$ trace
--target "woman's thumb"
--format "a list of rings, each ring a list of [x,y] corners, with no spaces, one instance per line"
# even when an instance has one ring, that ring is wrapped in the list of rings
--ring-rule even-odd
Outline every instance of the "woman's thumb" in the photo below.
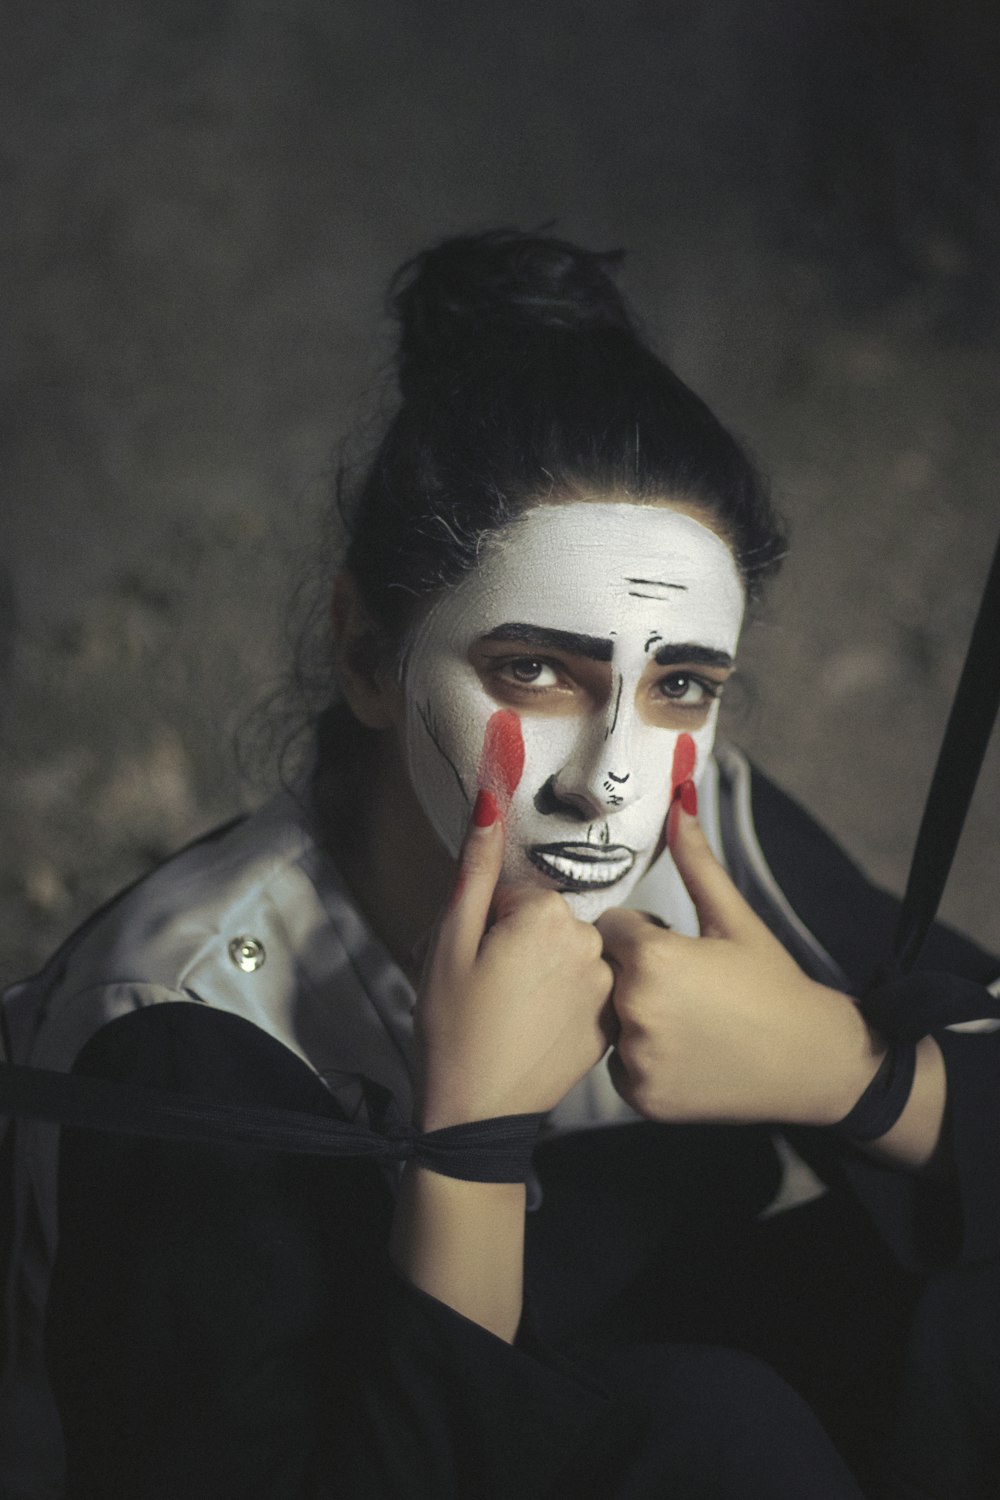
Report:
[[[668,816],[668,842],[671,854],[696,910],[702,936],[738,938],[758,929],[758,920],[711,849],[697,817],[697,795],[693,782],[687,781],[679,788]]]

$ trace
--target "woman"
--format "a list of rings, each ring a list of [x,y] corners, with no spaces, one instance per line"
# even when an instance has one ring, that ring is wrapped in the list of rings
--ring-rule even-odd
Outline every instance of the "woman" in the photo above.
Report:
[[[870,1027],[853,1000],[884,948],[891,910],[792,803],[712,738],[746,607],[782,555],[780,533],[752,466],[710,412],[641,342],[601,258],[554,240],[500,232],[443,243],[404,268],[396,284],[402,401],[358,490],[333,607],[337,698],[320,718],[311,786],[185,851],[83,928],[42,973],[6,996],[7,1041],[15,1059],[241,1104],[265,1104],[429,1132],[510,1115],[542,1133],[532,1167],[492,1128],[450,1168],[415,1157],[401,1169],[231,1146],[173,1145],[64,1132],[57,1218],[54,1130],[19,1121],[14,1386],[47,1410],[42,1343],[61,1421],[69,1496],[802,1496],[858,1496],[848,1460],[875,1494],[985,1496],[997,1443],[988,1317],[995,1316],[999,1230],[990,1161],[997,1036],[940,1032],[906,1052]],[[943,930],[929,944],[928,961],[985,985],[997,972],[989,957]],[[35,1417],[41,1453],[24,1459],[23,1495],[60,1493],[58,1440]],[[788,1162],[816,1202],[781,1213]],[[899,1271],[855,1204],[860,1200],[904,1267]]]

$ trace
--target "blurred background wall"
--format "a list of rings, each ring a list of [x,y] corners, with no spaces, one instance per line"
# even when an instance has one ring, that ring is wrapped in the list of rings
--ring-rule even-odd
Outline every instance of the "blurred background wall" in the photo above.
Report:
[[[729,732],[809,806],[879,880],[898,887],[998,526],[1000,25],[993,0],[499,0],[483,5],[446,0],[38,0],[3,12],[0,260],[3,275],[0,578],[0,979],[31,968],[90,908],[170,850],[261,795],[235,773],[232,734],[288,668],[288,597],[314,556],[334,442],[366,419],[382,386],[391,344],[380,306],[386,279],[402,258],[448,232],[508,223],[556,230],[596,248],[627,247],[624,285],[670,360],[758,452],[792,525],[793,554],[746,646],[743,681],[729,711]],[[1000,749],[993,747],[945,906],[949,918],[1000,947],[995,887],[1000,810]]]

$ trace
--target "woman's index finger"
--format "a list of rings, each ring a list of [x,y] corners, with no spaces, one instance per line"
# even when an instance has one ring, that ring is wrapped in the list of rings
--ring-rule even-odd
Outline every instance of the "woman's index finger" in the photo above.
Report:
[[[459,961],[473,962],[487,926],[492,902],[503,864],[504,842],[503,824],[496,799],[489,790],[480,789],[460,851],[454,886],[441,920],[437,947],[445,946]]]

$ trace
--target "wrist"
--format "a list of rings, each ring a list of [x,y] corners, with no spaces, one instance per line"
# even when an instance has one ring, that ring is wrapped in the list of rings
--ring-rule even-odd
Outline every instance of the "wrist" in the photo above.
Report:
[[[497,1111],[484,1110],[480,1101],[478,1109],[471,1100],[460,1097],[451,1091],[426,1085],[418,1091],[414,1106],[413,1122],[417,1129],[425,1133],[465,1124],[495,1115]]]
[[[877,1158],[912,1171],[931,1171],[939,1175],[947,1175],[953,1167],[947,1142],[947,1075],[941,1050],[934,1036],[927,1036],[915,1044],[903,1042],[898,1045],[913,1047],[915,1066],[908,1094],[900,1111],[889,1129],[867,1142],[861,1142],[864,1149]]]
[[[500,1214],[516,1218],[526,1212],[527,1190],[525,1183],[490,1182],[460,1178],[438,1172],[426,1163],[410,1160],[404,1164],[400,1180],[400,1201],[418,1199],[442,1209],[446,1207],[456,1212],[475,1214]]]
[[[430,1132],[528,1111],[527,1104],[519,1109],[514,1101],[485,1092],[481,1085],[463,1082],[460,1069],[443,1067],[426,1072],[417,1085],[413,1111],[413,1124],[422,1132]]]
[[[891,1042],[873,1078],[846,1116],[836,1123],[835,1129],[859,1145],[881,1139],[889,1132],[906,1109],[914,1083],[916,1064],[916,1044],[907,1040]]]
[[[816,1059],[816,1087],[809,1109],[810,1118],[804,1123],[824,1127],[836,1125],[851,1111],[873,1081],[888,1052],[887,1041],[868,1024],[854,999],[827,986],[815,983],[814,988],[826,1011],[827,1024],[816,1038],[813,1051]]]
[[[404,1169],[390,1236],[389,1254],[396,1267],[412,1284],[510,1343],[514,1339],[521,1314],[526,1189],[522,1184],[469,1182],[443,1176],[411,1160]]]

